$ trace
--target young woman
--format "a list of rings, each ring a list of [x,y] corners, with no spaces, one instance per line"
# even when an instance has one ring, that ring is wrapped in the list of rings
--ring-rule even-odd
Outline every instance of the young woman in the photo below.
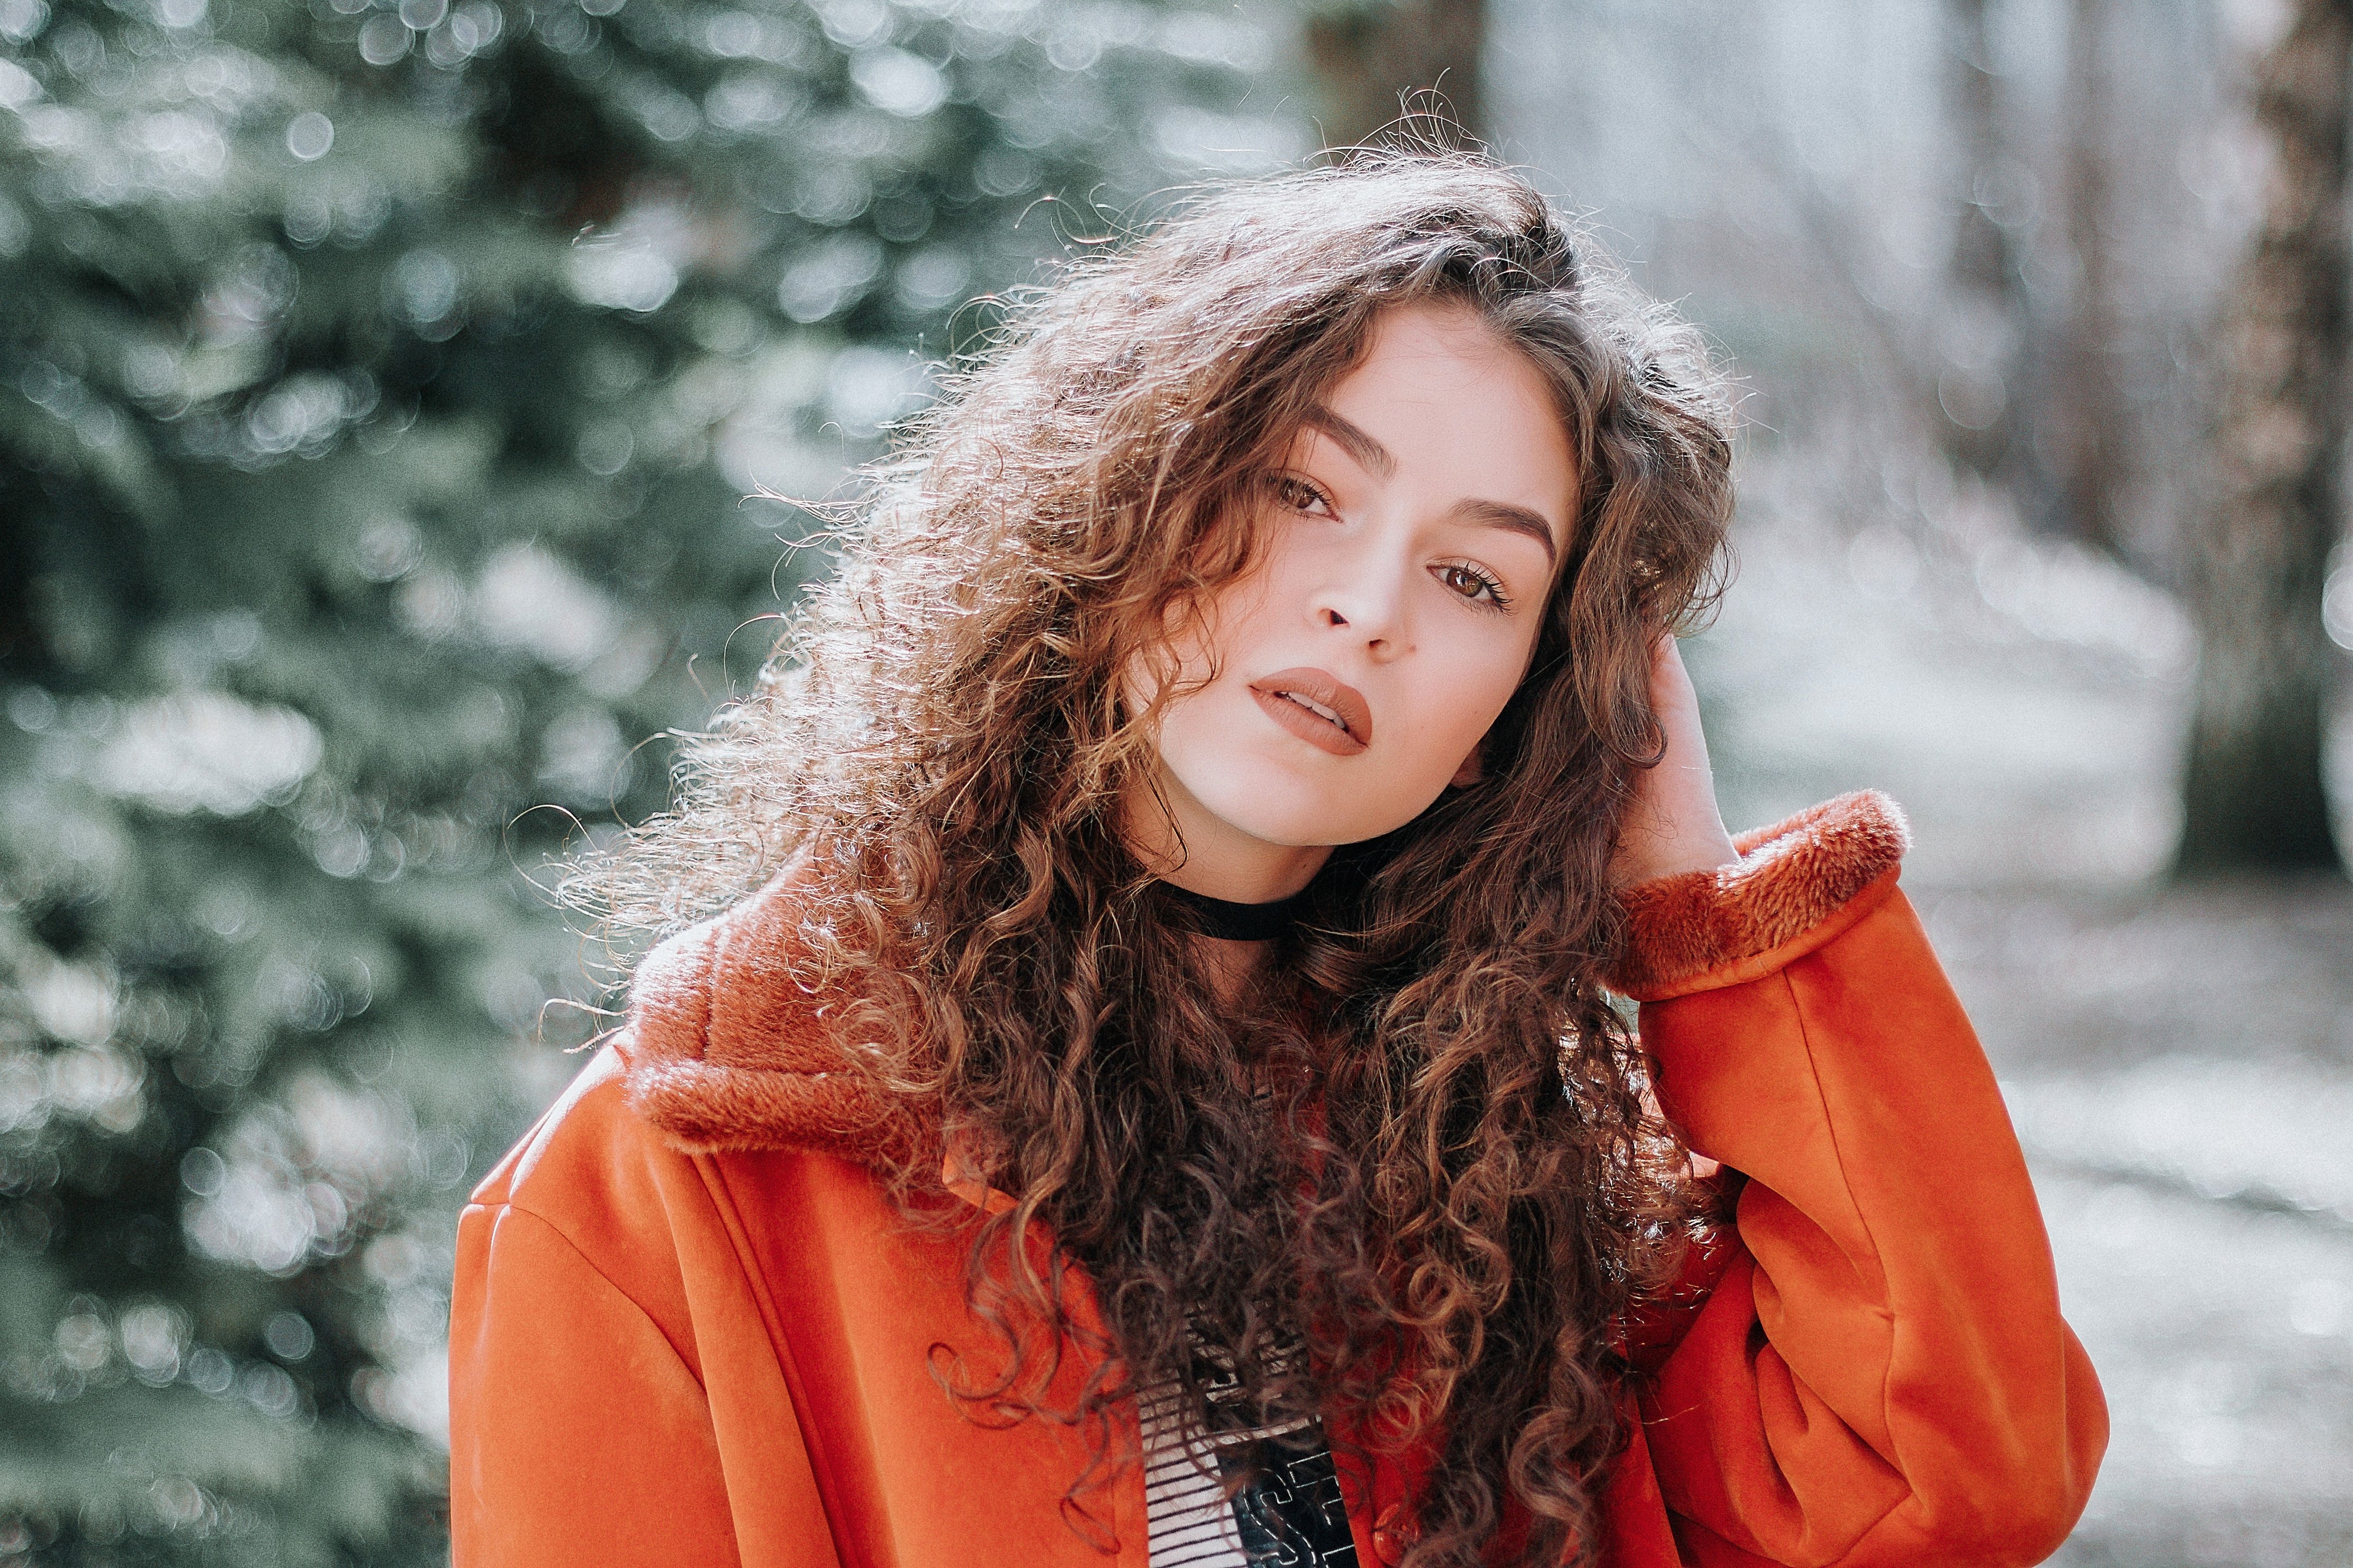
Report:
[[[1233,188],[1044,292],[905,444],[763,684],[695,752],[680,811],[646,829],[622,865],[651,921],[739,899],[643,963],[626,1027],[477,1194],[462,1222],[451,1337],[454,1534],[459,1564],[945,1565],[2030,1563],[2052,1552],[2080,1512],[2106,1435],[2098,1386],[2063,1321],[2035,1200],[1989,1068],[1895,880],[1906,830],[1883,798],[1851,795],[1737,841],[1720,824],[1694,702],[1670,635],[1706,597],[1730,506],[1726,416],[1686,332],[1622,292],[1533,189],[1482,160],[1400,155]]]

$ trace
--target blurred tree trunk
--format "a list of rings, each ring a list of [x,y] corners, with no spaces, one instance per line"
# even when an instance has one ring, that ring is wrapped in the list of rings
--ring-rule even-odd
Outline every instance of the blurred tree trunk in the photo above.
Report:
[[[1484,0],[1327,0],[1311,10],[1305,31],[1305,53],[1317,80],[1321,127],[1324,146],[1343,147],[1365,142],[1404,113],[1406,94],[1435,93],[1454,121],[1475,136],[1484,133],[1483,110],[1480,89],[1480,60],[1485,29]]]
[[[2000,82],[1994,69],[1986,0],[1945,0],[1947,110],[1957,147],[1957,183],[1962,199],[1948,266],[1950,300],[1933,368],[1940,443],[1955,466],[2011,489],[2021,512],[2032,517],[2040,510],[2038,476],[2021,434],[2024,427],[2022,354],[2031,307],[2023,282],[2021,252],[2011,231],[2028,200],[2023,165],[2004,153]]]
[[[2184,786],[2185,826],[2177,866],[2185,875],[2239,869],[2292,870],[2338,866],[2322,773],[2324,732],[2335,661],[2320,616],[2327,559],[2340,532],[2339,467],[2348,337],[2348,100],[2353,71],[2353,0],[2296,0],[2292,25],[2256,70],[2253,110],[2274,150],[2259,228],[2239,267],[2220,335],[2213,509],[2193,538],[2190,573],[2202,643]]]
[[[2065,232],[2076,261],[2066,328],[2058,340],[2048,426],[2058,473],[2052,499],[2060,528],[2088,543],[2121,554],[2119,501],[2126,474],[2126,407],[2115,373],[2116,260],[2106,229],[2110,205],[2109,159],[2103,134],[2109,121],[2110,83],[2103,64],[2112,17],[2112,0],[2072,0],[2066,78],[2068,96]]]

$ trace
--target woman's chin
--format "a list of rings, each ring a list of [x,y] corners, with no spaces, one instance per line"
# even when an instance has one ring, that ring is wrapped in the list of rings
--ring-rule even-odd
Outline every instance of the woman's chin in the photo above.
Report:
[[[1409,821],[1418,812],[1409,811],[1392,819],[1360,793],[1302,787],[1294,781],[1269,781],[1255,787],[1245,784],[1219,792],[1200,803],[1233,831],[1263,843],[1289,848],[1329,848],[1377,837]]]

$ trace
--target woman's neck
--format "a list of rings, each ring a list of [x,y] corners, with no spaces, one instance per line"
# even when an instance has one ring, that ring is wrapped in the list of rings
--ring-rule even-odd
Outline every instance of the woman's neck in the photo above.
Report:
[[[1266,904],[1290,898],[1306,887],[1331,855],[1330,846],[1280,846],[1243,835],[1183,799],[1168,799],[1171,789],[1181,797],[1182,787],[1165,778],[1160,793],[1133,789],[1123,801],[1122,833],[1128,850],[1152,875],[1187,891],[1235,903]],[[1197,934],[1190,939],[1221,1005],[1238,1004],[1269,958],[1271,942],[1232,940]]]
[[[1129,852],[1155,877],[1191,892],[1236,903],[1264,904],[1285,899],[1305,888],[1333,852],[1330,846],[1275,844],[1244,834],[1209,814],[1189,806],[1173,780],[1166,780],[1159,797],[1144,791],[1131,791],[1122,805],[1122,834]]]

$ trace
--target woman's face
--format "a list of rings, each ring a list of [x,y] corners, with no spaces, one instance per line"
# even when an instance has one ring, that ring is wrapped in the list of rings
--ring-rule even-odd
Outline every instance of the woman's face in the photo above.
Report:
[[[1215,896],[1260,901],[1303,887],[1332,848],[1397,829],[1430,806],[1451,782],[1476,776],[1475,749],[1525,674],[1575,512],[1576,473],[1566,431],[1541,373],[1466,310],[1413,305],[1380,316],[1362,361],[1334,385],[1260,498],[1262,545],[1252,568],[1207,604],[1199,630],[1174,648],[1186,680],[1218,675],[1165,709],[1158,730],[1159,783],[1169,817],[1132,801],[1127,830],[1148,862],[1180,884]],[[1127,696],[1139,708],[1157,689],[1138,663]]]

